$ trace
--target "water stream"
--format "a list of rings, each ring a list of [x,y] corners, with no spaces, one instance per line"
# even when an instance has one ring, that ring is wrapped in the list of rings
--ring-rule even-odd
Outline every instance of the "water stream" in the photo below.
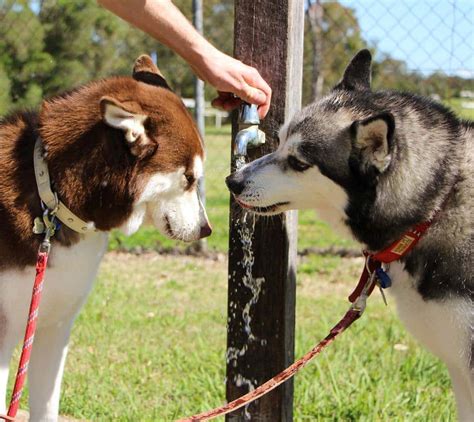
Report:
[[[245,304],[241,315],[243,323],[243,329],[246,335],[247,342],[243,344],[241,348],[231,347],[227,348],[226,358],[227,364],[231,363],[233,367],[237,367],[239,358],[245,355],[248,349],[248,344],[255,341],[260,340],[252,333],[251,323],[252,319],[250,314],[252,307],[258,302],[262,287],[265,281],[265,277],[252,277],[252,271],[253,265],[255,260],[252,247],[252,240],[255,227],[256,215],[243,211],[242,215],[236,222],[238,229],[238,235],[243,254],[241,265],[244,270],[242,280],[242,284],[251,291],[251,299]],[[246,378],[241,374],[235,374],[234,379],[235,385],[239,387],[247,384],[249,392],[254,390],[256,386],[256,381]],[[236,162],[236,170],[240,169],[245,163],[245,157],[237,157]],[[237,307],[236,303],[230,302],[229,308],[233,318],[235,318],[235,312]],[[245,420],[251,419],[247,404],[244,411]],[[262,345],[266,344],[266,340],[261,340]],[[231,277],[235,277],[234,273]]]

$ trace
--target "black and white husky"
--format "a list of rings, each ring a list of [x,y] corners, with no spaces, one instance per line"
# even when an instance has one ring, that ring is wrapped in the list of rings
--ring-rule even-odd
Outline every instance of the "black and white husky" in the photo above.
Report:
[[[227,179],[228,186],[241,205],[257,213],[269,215],[287,210],[313,208],[319,211],[321,217],[354,237],[372,251],[381,250],[400,238],[408,229],[435,216],[435,221],[415,248],[401,260],[391,264],[388,271],[393,283],[390,290],[395,298],[400,317],[411,332],[446,364],[451,375],[460,421],[474,421],[474,280],[471,273],[473,262],[474,166],[473,139],[474,123],[460,120],[442,105],[415,95],[393,92],[371,92],[371,56],[368,50],[363,50],[356,55],[348,66],[340,83],[325,97],[305,108],[281,129],[279,150],[251,163]]]

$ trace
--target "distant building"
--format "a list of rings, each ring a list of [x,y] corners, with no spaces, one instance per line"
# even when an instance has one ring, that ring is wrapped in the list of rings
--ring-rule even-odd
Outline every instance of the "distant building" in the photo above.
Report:
[[[460,97],[465,98],[474,98],[474,91],[467,90],[463,90],[461,91],[460,92]]]
[[[228,120],[230,115],[229,112],[216,109],[212,107],[210,102],[206,102],[205,104],[204,117],[214,118],[214,124],[216,128],[221,128],[222,124]],[[194,110],[196,103],[194,98],[181,98],[184,104],[189,110]]]

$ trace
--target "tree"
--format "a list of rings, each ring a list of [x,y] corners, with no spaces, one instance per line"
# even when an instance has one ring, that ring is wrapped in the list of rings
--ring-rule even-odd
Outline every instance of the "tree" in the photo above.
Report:
[[[11,84],[7,74],[1,63],[0,66],[0,116],[7,113],[11,105],[11,99],[10,94]]]
[[[342,76],[345,67],[354,54],[366,45],[362,38],[360,28],[354,10],[335,2],[325,3],[315,0],[308,0],[306,9],[305,50],[303,77],[303,102],[308,103],[333,87]]]
[[[313,100],[318,98],[322,95],[323,85],[323,78],[321,66],[322,65],[323,45],[323,33],[322,35],[324,10],[320,0],[317,0],[313,2],[308,2],[307,9],[307,20],[309,28],[308,32],[310,36],[312,51],[312,68],[311,91],[311,97]]]
[[[56,59],[53,71],[42,81],[48,93],[56,93],[94,79],[100,78],[113,74],[130,74],[134,59],[140,54],[153,51],[155,42],[142,33],[99,6],[95,0],[77,0],[73,2],[66,0],[44,0],[41,5],[39,16],[45,32],[45,51]]]
[[[28,1],[9,1],[0,2],[0,79],[4,88],[9,90],[3,93],[3,102],[9,99],[17,105],[28,107],[36,105],[40,100],[43,94],[41,80],[52,71],[54,60],[44,49],[44,30],[37,16],[31,9]],[[4,112],[12,108],[10,103],[7,107],[4,102],[2,108]]]
[[[97,4],[96,0],[0,0],[0,113],[4,114],[13,108],[37,106],[43,97],[53,95],[92,80],[115,74],[130,74],[134,60],[142,53],[154,54],[163,73],[177,94],[188,97],[193,96],[193,74],[189,66],[173,52],[146,34],[132,27]],[[341,77],[345,67],[353,55],[367,44],[363,39],[356,15],[354,10],[339,3],[319,0],[306,0],[305,50],[303,76],[303,102],[307,103],[327,92]],[[406,63],[387,55],[374,54],[374,87],[398,89],[429,95],[437,93],[444,98],[459,94],[462,89],[473,89],[474,80],[437,73],[425,75],[407,69]],[[234,2],[230,0],[205,0],[204,5],[204,34],[216,47],[229,54],[233,52],[233,36]],[[173,0],[187,17],[191,19],[191,0]],[[209,98],[215,95],[214,89],[207,85],[205,94]],[[375,44],[370,50],[376,52]]]

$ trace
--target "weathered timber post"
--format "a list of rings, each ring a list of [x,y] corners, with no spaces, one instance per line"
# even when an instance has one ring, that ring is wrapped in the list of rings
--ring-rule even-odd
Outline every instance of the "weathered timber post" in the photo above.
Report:
[[[245,222],[241,221],[242,212],[231,198],[228,303],[228,341],[226,398],[230,401],[249,391],[250,383],[255,388],[293,362],[294,354],[296,243],[297,217],[296,212],[288,212],[270,219],[257,218],[253,234],[251,250],[254,260],[251,278],[261,284],[261,291],[255,295],[248,286],[248,272],[242,262],[249,257],[240,237],[242,230],[248,227],[250,218]],[[275,150],[278,146],[278,128],[300,107],[301,99],[304,18],[304,0],[235,0],[235,23],[234,56],[246,63],[256,67],[273,88],[272,107],[260,127],[266,134],[266,144],[249,152],[249,158],[254,159]],[[256,421],[292,421],[293,383],[289,382],[251,405],[228,416],[227,421],[243,421],[249,416]],[[237,131],[236,118],[234,118],[233,140]]]

